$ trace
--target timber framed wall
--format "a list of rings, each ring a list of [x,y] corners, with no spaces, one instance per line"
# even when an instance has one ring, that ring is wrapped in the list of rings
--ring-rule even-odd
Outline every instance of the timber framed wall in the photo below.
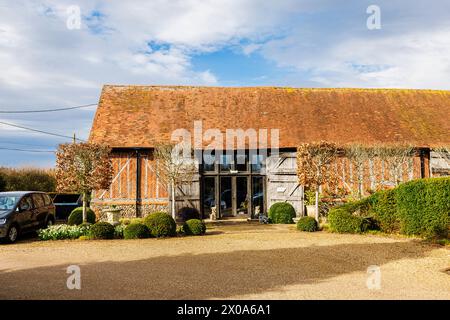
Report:
[[[122,209],[122,217],[140,217],[154,211],[161,210],[167,211],[168,201],[168,193],[164,182],[158,177],[158,164],[154,159],[151,149],[114,149],[111,156],[114,171],[113,178],[110,188],[106,190],[95,190],[92,194],[91,206],[98,216],[102,216],[102,207],[113,205]]]
[[[91,206],[96,213],[98,217],[102,217],[102,207],[113,205],[122,209],[122,217],[142,217],[154,211],[165,211],[170,212],[169,189],[159,176],[158,169],[158,162],[154,159],[152,149],[133,148],[135,149],[114,149],[111,156],[114,170],[112,184],[108,190],[97,190],[92,193]],[[298,183],[297,170],[297,154],[295,148],[280,149],[279,154],[268,155],[265,166],[265,172],[257,175],[264,177],[264,184],[265,214],[274,202],[288,202],[294,206],[298,216],[304,216],[304,187]],[[179,186],[175,191],[176,198],[175,205],[176,212],[183,207],[193,207],[202,212],[202,178],[210,176],[199,171],[193,175],[193,179]],[[363,171],[363,193],[368,194],[369,190],[374,190],[380,186],[394,186],[393,177],[379,158],[366,162]],[[420,178],[430,177],[430,149],[418,149],[414,157],[408,159],[403,165],[400,181],[404,182]],[[333,167],[340,179],[340,188],[356,191],[358,187],[357,172],[350,160],[344,157],[339,157]]]

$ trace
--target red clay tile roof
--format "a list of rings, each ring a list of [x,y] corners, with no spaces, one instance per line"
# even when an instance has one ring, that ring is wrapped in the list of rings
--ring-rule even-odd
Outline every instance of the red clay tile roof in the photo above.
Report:
[[[450,145],[450,91],[423,90],[375,89],[307,89],[260,87],[244,87],[240,88],[224,87],[143,86],[128,86],[104,85],[89,139],[91,142],[107,144],[112,147],[151,147],[160,142],[168,141],[173,130],[180,128],[186,128],[192,132],[194,120],[203,120],[203,130],[210,128],[218,128],[224,133],[225,129],[272,128],[280,128],[280,147],[295,147],[301,143],[323,140],[331,141],[341,144],[356,142],[370,144],[407,142],[419,147]]]

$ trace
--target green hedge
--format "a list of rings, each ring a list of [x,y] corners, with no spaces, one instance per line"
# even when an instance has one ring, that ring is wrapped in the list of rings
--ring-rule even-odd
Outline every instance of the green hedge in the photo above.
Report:
[[[164,212],[156,212],[149,215],[144,219],[144,223],[148,228],[152,237],[168,237],[176,235],[176,224],[174,220],[171,216]]]
[[[127,225],[123,232],[123,235],[124,239],[137,239],[148,238],[150,235],[149,229],[144,224],[138,223],[133,223],[128,225]]]
[[[330,225],[330,230],[334,232],[343,233],[359,233],[363,232],[367,230],[367,222],[364,218],[357,216],[353,215],[351,212],[344,208],[334,208],[336,209],[331,209],[328,215],[328,221]]]
[[[409,182],[399,186],[396,190],[396,200],[397,214],[400,225],[400,231],[405,234],[410,235],[420,235],[428,237],[437,236],[447,236],[450,223],[449,214],[450,216],[450,176],[443,178],[437,178],[420,180]]]
[[[68,218],[68,225],[79,225],[83,223],[83,219],[82,215],[83,207],[79,207],[74,209],[71,213]],[[87,208],[86,214],[87,218],[87,222],[91,223],[95,223],[96,221],[96,216],[94,212],[94,211],[89,208]]]
[[[297,217],[296,216],[295,210],[292,205],[286,202],[278,202],[276,203],[275,203],[270,207],[268,216],[270,220],[271,223],[280,224],[289,224],[293,223],[293,218]]]
[[[190,219],[183,224],[182,228],[182,232],[187,235],[201,235],[205,234],[206,230],[206,225],[201,220],[197,219]]]
[[[368,198],[370,205],[370,207],[368,211],[368,215],[373,217],[374,220],[378,222],[378,226],[381,231],[388,233],[393,233],[400,232],[400,223],[396,213],[397,212],[396,201],[396,193],[395,189],[377,192]]]
[[[416,235],[426,237],[447,237],[450,226],[450,177],[442,177],[416,180],[401,184],[395,189],[377,192],[369,197],[359,201],[349,203],[331,210],[328,217],[330,224],[330,229],[340,232],[360,232],[359,222],[354,218],[363,220],[363,228],[376,229],[389,233],[397,232],[408,235]]]
[[[301,231],[312,232],[314,232],[318,230],[318,226],[317,221],[312,217],[306,216],[301,218],[300,218],[297,223],[297,229]]]

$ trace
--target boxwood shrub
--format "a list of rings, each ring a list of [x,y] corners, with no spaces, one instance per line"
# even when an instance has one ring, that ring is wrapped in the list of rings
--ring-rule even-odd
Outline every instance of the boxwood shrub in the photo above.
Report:
[[[198,219],[190,219],[183,224],[182,228],[182,232],[187,235],[201,235],[205,234],[206,230],[206,226],[204,222]]]
[[[89,232],[89,236],[93,239],[112,239],[114,238],[115,230],[114,226],[107,222],[97,222],[91,226]]]
[[[345,208],[337,208],[331,209],[328,215],[328,220],[331,231],[341,233],[359,233],[363,232],[367,230],[367,221],[363,217],[352,215],[352,213]]]
[[[164,212],[154,212],[149,215],[144,219],[144,223],[150,231],[151,236],[156,237],[168,237],[176,235],[176,224],[174,220],[171,216]]]
[[[293,223],[293,218],[297,217],[296,216],[295,210],[292,205],[286,202],[277,202],[272,205],[269,210],[269,214],[268,215],[271,223],[280,224],[289,224]]]
[[[68,218],[68,225],[79,225],[83,223],[83,219],[82,215],[83,209],[82,207],[78,207],[73,210],[70,214]],[[94,212],[94,211],[89,208],[87,208],[86,213],[87,222],[92,223],[92,224],[96,222],[96,216]]]
[[[317,221],[312,217],[307,216],[300,218],[297,223],[297,229],[301,231],[314,232],[318,230],[318,226]]]
[[[149,230],[146,225],[139,223],[132,223],[128,225],[127,225],[125,229],[123,231],[123,235],[124,239],[137,239],[148,238],[150,234]]]

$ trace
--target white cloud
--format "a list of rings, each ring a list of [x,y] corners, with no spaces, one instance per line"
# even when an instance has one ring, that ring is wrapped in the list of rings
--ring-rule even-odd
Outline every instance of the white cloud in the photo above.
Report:
[[[219,85],[223,83],[213,68],[206,65],[202,70],[193,64],[192,57],[230,47],[235,54],[245,54],[249,59],[262,57],[273,62],[278,68],[274,79],[272,70],[262,70],[255,82],[264,85],[323,86],[441,88],[448,89],[450,85],[450,30],[449,17],[450,3],[445,0],[435,0],[432,6],[416,0],[405,3],[383,0],[378,0],[382,13],[382,29],[372,32],[365,29],[366,9],[371,1],[361,0],[337,1],[327,0],[189,0],[115,1],[70,0],[10,1],[7,5],[0,1],[0,108],[47,107],[73,106],[97,101],[102,84],[160,84]],[[62,114],[27,116],[7,116],[7,120],[25,123],[32,127],[63,133],[75,133],[87,138],[93,115],[93,110],[80,110]],[[69,5],[79,5],[83,18],[80,31],[66,29],[67,9]],[[243,82],[237,73],[234,80],[226,83]]]

